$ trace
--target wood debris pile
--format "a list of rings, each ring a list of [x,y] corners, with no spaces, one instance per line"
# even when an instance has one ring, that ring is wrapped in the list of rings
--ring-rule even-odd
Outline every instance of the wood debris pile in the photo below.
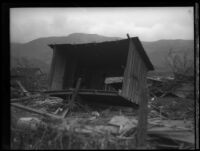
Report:
[[[23,93],[19,90],[21,89],[20,84],[24,86],[28,91],[41,91],[46,90],[47,86],[47,74],[42,72],[39,68],[29,68],[21,67],[11,68],[11,82],[10,80],[11,87],[11,98],[23,97]]]
[[[138,119],[138,115],[137,111],[130,107],[115,106],[102,104],[95,105],[85,104],[82,102],[77,102],[74,97],[74,103],[59,97],[55,97],[42,93],[32,93],[26,90],[21,83],[21,93],[20,97],[11,100],[11,141],[12,149],[125,149],[135,149]],[[148,125],[146,149],[194,149],[194,140],[193,113],[191,113],[193,106],[191,95],[189,95],[185,98],[181,98],[176,96],[167,96],[163,88],[161,92],[166,95],[157,96],[157,94],[152,87],[159,87],[152,84],[150,90],[152,95],[149,99],[149,104]]]
[[[149,83],[148,86],[150,94],[149,101],[149,108],[150,112],[149,116],[155,116],[160,114],[166,118],[173,119],[188,119],[192,120],[194,117],[194,77],[193,80],[191,76],[186,76],[181,75],[183,76],[179,76],[172,79],[166,78],[161,79],[151,78],[148,79]]]

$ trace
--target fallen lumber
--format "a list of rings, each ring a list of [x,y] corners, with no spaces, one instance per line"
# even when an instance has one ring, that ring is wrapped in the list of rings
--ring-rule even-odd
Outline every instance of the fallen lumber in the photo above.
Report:
[[[61,119],[62,117],[51,114],[46,112],[31,108],[17,103],[11,103],[11,106],[14,107],[24,110],[38,114],[40,114],[40,115],[52,118],[57,119]]]
[[[22,91],[26,96],[30,96],[30,94],[24,87],[21,83],[20,81],[16,80],[17,83]]]

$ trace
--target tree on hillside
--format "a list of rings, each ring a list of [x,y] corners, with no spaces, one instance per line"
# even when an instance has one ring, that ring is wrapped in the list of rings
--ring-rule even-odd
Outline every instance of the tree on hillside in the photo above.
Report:
[[[173,48],[171,48],[168,53],[166,60],[167,65],[169,66],[173,73],[176,79],[180,79],[179,80],[187,77],[188,78],[194,78],[194,60],[189,58],[189,56],[187,52],[183,52],[182,54],[178,54],[171,49]]]

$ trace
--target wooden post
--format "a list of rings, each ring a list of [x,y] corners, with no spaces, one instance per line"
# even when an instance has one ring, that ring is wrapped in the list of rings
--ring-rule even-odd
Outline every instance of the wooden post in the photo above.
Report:
[[[75,102],[75,100],[77,96],[79,88],[80,88],[81,82],[81,80],[83,79],[79,78],[76,84],[76,87],[72,95],[72,99],[70,100],[69,104],[72,104],[72,106]],[[63,113],[62,117],[65,118],[69,110],[69,108],[67,108]]]
[[[76,87],[74,93],[73,93],[71,101],[74,102],[77,96],[79,88],[80,88],[80,86],[82,78],[79,78],[76,84]]]
[[[141,89],[139,99],[139,115],[137,128],[136,143],[136,147],[139,149],[144,149],[146,145],[147,129],[147,119],[148,109],[147,105],[148,101],[147,91],[146,84],[146,80],[144,77],[143,81],[144,80],[141,84]]]

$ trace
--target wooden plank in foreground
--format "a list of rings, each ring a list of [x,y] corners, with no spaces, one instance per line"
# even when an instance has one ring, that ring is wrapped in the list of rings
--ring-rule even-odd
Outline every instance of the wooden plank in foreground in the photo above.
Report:
[[[56,119],[62,119],[62,117],[51,114],[46,112],[31,108],[17,103],[11,103],[11,106],[14,107],[27,111],[42,115],[43,116],[44,116]]]

